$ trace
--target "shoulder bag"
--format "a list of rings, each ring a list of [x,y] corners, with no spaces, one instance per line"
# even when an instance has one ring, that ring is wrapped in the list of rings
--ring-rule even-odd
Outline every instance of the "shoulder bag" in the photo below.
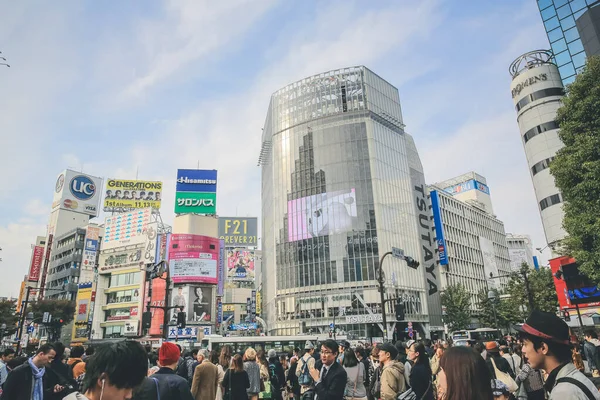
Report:
[[[500,371],[497,367],[493,358],[494,357],[490,357],[495,373],[497,379],[504,383],[508,388],[508,390],[512,393],[518,390],[518,387],[516,383],[512,377],[507,373]]]

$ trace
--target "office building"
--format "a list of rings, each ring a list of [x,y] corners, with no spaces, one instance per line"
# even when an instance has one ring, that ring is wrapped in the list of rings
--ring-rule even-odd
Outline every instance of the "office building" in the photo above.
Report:
[[[524,235],[507,233],[506,238],[509,254],[511,270],[516,272],[520,270],[522,264],[525,263],[531,268],[536,267],[534,260],[532,241],[529,235]]]
[[[510,69],[512,80],[510,88],[517,115],[517,120],[536,197],[548,246],[554,250],[566,234],[562,226],[562,222],[564,214],[562,207],[562,196],[555,185],[553,177],[550,173],[549,166],[556,153],[563,145],[558,135],[558,125],[555,120],[557,111],[562,105],[561,101],[564,95],[564,90],[558,68],[554,62],[552,52],[539,50],[527,53],[519,57],[511,64]]]
[[[437,240],[439,250],[442,287],[444,289],[452,285],[461,284],[471,295],[470,311],[475,314],[478,308],[478,294],[491,288],[500,288],[507,282],[507,278],[502,278],[511,272],[509,255],[506,240],[506,235],[503,222],[477,205],[460,200],[441,187],[433,185],[429,187]],[[478,176],[478,183],[486,182],[483,177]],[[485,191],[489,196],[489,187],[485,183]]]
[[[586,45],[590,56],[600,48],[594,45],[594,41],[598,41],[600,32],[597,28],[599,24],[598,16],[600,0],[537,0],[538,6],[549,41],[556,60],[556,64],[564,85],[572,83],[578,73],[582,70],[586,60]]]
[[[387,333],[402,337],[409,321],[421,338],[441,329],[441,306],[439,300],[439,286],[430,212],[422,169],[414,143],[404,129],[398,90],[366,67],[360,66],[331,71],[312,76],[286,86],[272,95],[264,127],[259,162],[262,168],[262,263],[260,284],[263,310],[270,334],[327,333],[334,325],[337,333],[360,337],[383,336],[382,312],[376,279],[380,258],[396,246],[422,263],[418,269],[409,269],[404,261],[388,256],[383,265],[386,298],[403,302],[406,312],[404,321],[396,321],[394,301],[386,302]]]

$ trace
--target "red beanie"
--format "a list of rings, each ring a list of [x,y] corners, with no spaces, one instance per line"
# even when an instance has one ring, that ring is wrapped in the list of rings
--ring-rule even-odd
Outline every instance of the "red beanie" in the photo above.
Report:
[[[169,366],[174,364],[178,362],[180,357],[180,353],[179,348],[176,344],[169,342],[164,342],[159,350],[159,364],[162,366]]]

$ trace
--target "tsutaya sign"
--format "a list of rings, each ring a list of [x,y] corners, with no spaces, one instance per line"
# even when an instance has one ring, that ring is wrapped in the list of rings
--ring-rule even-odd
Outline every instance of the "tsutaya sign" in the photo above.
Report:
[[[541,81],[546,81],[547,79],[547,75],[548,74],[544,73],[539,74],[539,75],[531,77],[518,84],[511,91],[513,99],[516,95],[519,95],[520,93],[524,88],[534,84]]]

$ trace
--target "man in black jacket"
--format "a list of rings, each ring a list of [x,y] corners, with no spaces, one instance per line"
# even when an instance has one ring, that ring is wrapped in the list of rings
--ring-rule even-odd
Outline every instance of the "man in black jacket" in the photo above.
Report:
[[[41,399],[47,398],[54,393],[58,393],[63,391],[64,387],[54,383],[54,379],[47,373],[46,368],[52,361],[56,354],[54,347],[48,343],[39,348],[37,354],[22,365],[14,369],[9,375],[4,385],[3,398],[14,400],[29,400],[33,398],[33,391],[38,389],[41,393]],[[41,387],[37,384],[41,379]]]
[[[272,389],[274,400],[280,400],[284,397],[282,391],[285,390],[285,380],[286,382],[285,373],[282,364],[281,364],[277,355],[276,350],[270,349],[268,352],[268,361],[269,365],[270,381],[272,385]]]
[[[344,397],[344,393],[347,381],[347,375],[345,370],[340,364],[336,362],[339,352],[338,344],[334,340],[328,339],[321,344],[321,350],[320,357],[323,366],[320,370],[313,368],[310,369],[310,373],[315,382],[315,391],[319,400],[342,400]]]

